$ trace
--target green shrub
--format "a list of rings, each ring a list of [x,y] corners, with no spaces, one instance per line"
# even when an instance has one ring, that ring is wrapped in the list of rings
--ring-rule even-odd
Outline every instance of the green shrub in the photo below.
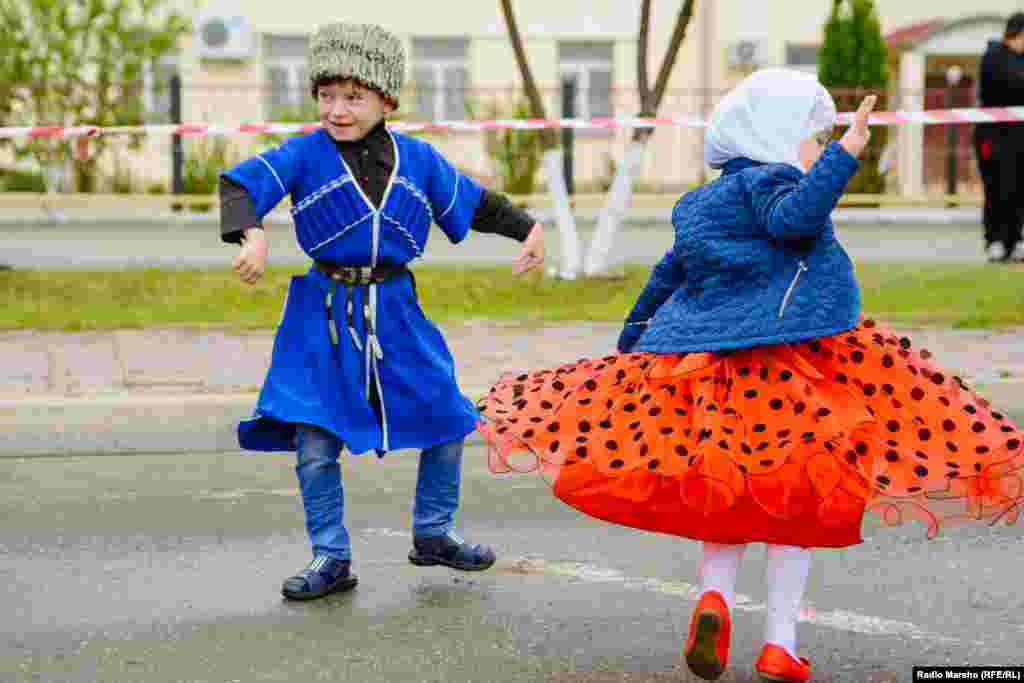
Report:
[[[235,164],[234,155],[230,153],[229,144],[224,136],[212,136],[208,137],[199,137],[186,140],[185,160],[182,168],[183,194],[212,195],[217,192],[220,173]],[[213,204],[198,204],[191,207],[193,211],[204,212],[212,208]]]
[[[832,91],[840,111],[855,111],[864,95],[873,93],[879,96],[876,111],[885,111],[888,106],[886,91],[889,81],[888,53],[873,0],[832,0],[832,10],[823,32],[823,42],[818,54],[818,76],[820,81]],[[848,187],[850,193],[883,193],[884,179],[879,172],[878,162],[888,139],[888,132],[885,127],[873,126],[871,140],[863,155],[861,168]]]
[[[488,155],[496,161],[499,188],[502,192],[512,195],[528,195],[534,192],[537,172],[542,163],[543,151],[539,132],[532,130],[505,129],[485,131],[485,147]],[[512,107],[511,114],[508,118],[523,119],[529,118],[529,109],[527,103],[519,101]],[[492,104],[489,109],[488,118],[495,119],[504,118],[496,104]]]
[[[8,192],[46,192],[45,181],[42,174],[36,171],[16,170],[0,171],[0,190]]]

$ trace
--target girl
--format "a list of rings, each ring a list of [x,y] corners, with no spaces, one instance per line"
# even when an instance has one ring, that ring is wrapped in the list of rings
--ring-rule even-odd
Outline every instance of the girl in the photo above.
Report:
[[[866,507],[881,511],[887,523],[923,520],[932,536],[944,525],[963,520],[1014,520],[1024,487],[1020,471],[1024,464],[1020,430],[909,342],[860,314],[860,295],[850,259],[836,239],[829,216],[859,164],[857,158],[869,140],[867,120],[876,98],[866,97],[843,139],[829,143],[837,112],[829,93],[812,76],[775,68],[751,75],[717,106],[706,140],[706,162],[724,172],[717,180],[682,197],[673,211],[675,244],[656,267],[627,319],[618,344],[620,354],[502,379],[481,402],[493,470],[523,469],[511,456],[526,451],[528,464],[551,476],[555,495],[586,514],[620,524],[704,541],[703,591],[690,621],[684,656],[694,674],[711,681],[727,668],[736,574],[746,543],[767,543],[768,624],[756,671],[767,680],[801,683],[810,677],[810,662],[797,654],[795,627],[813,547],[843,548],[861,542],[860,527]]]

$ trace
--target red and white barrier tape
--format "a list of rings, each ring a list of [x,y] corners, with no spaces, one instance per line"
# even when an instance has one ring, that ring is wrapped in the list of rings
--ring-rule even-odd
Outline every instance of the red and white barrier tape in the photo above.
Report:
[[[590,120],[576,119],[514,119],[466,121],[411,122],[397,121],[389,124],[390,129],[407,132],[440,132],[512,129],[529,130],[566,128],[592,129],[649,128],[663,126],[690,127],[705,127],[708,123],[697,115],[679,115],[644,118],[636,117],[595,118]],[[51,137],[66,138],[105,135],[139,135],[166,134],[186,136],[199,136],[282,133],[308,133],[320,127],[319,123],[298,124],[292,123],[251,123],[234,126],[226,126],[205,124],[177,124],[110,127],[81,126],[65,127],[0,127],[0,138],[31,137]],[[982,123],[1005,123],[1024,122],[1024,107],[972,108],[914,111],[874,112],[870,117],[869,126],[894,126],[912,124],[939,125]],[[852,122],[853,112],[847,112],[838,115],[839,126]]]

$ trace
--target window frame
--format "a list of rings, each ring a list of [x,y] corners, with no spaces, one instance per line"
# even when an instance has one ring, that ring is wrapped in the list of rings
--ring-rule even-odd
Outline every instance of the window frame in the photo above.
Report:
[[[575,110],[574,118],[585,120],[615,116],[614,97],[615,56],[614,52],[615,42],[610,40],[591,40],[589,41],[562,41],[558,42],[559,106],[561,110],[561,94],[564,81],[569,77],[574,77],[576,81],[576,89],[574,106]],[[607,73],[609,86],[606,100],[607,112],[597,115],[592,110],[591,104],[592,86],[592,75],[596,72]],[[585,46],[599,47],[608,51],[608,57],[588,57],[577,55],[563,57],[562,50],[571,51],[574,47],[577,51]]]
[[[431,94],[431,111],[423,112],[419,110],[419,96],[416,94],[416,114],[431,122],[464,120],[467,114],[466,95],[469,91],[470,75],[469,61],[470,43],[468,38],[456,36],[417,36],[412,39],[412,65],[413,87],[418,91],[422,84],[417,78],[417,71],[429,71],[431,80],[429,85],[434,90]],[[460,112],[449,112],[449,71],[460,68],[464,74]],[[461,50],[461,56],[433,56],[429,54],[432,46],[438,54],[445,51],[437,48],[443,44],[450,46],[458,46],[456,50]]]
[[[306,99],[309,95],[307,84],[308,74],[308,47],[310,38],[309,34],[265,33],[260,36],[262,51],[262,80],[265,90],[260,100],[265,119],[272,118],[280,109],[289,109],[296,113],[303,111],[307,103]],[[287,101],[276,102],[271,73],[272,69],[279,69],[285,72]],[[279,42],[282,47],[276,57],[272,49],[275,41]],[[284,44],[290,47],[283,48]]]
[[[145,123],[150,124],[171,123],[170,105],[171,101],[170,88],[170,79],[165,83],[160,80],[164,72],[171,74],[178,73],[180,77],[181,61],[180,54],[169,54],[163,56],[154,62],[148,60],[143,66],[143,89],[142,93],[143,107],[143,119]]]

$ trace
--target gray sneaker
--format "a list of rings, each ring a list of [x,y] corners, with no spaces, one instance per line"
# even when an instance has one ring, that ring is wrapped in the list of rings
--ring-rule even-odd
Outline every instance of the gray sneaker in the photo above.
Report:
[[[987,246],[986,251],[986,259],[991,263],[1004,261],[1007,257],[1007,252],[1005,246],[998,241]]]

